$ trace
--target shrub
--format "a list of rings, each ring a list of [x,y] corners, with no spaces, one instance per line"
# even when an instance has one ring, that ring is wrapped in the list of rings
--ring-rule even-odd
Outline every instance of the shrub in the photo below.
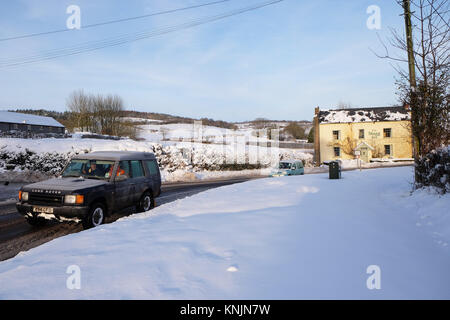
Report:
[[[448,147],[432,151],[425,156],[416,161],[416,187],[421,188],[421,187],[430,186],[436,187],[442,193],[446,193],[450,192],[450,145]]]

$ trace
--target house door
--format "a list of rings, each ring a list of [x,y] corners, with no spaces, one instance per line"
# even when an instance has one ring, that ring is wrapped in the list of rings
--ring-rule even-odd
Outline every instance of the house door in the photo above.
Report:
[[[361,161],[362,160],[367,163],[369,162],[368,155],[368,148],[364,147],[366,148],[360,148],[361,157]]]

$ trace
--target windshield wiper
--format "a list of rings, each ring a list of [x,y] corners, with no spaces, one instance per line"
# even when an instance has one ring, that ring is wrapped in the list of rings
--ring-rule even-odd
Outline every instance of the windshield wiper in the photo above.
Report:
[[[89,179],[93,179],[102,180],[102,178],[94,176],[83,176],[84,178]]]

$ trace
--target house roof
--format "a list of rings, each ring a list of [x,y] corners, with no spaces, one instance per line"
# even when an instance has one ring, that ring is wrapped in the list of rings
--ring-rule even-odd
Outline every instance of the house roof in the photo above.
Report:
[[[363,122],[386,121],[393,121],[410,120],[411,118],[410,111],[401,106],[394,106],[390,107],[383,107],[361,108],[357,108],[326,110],[320,110],[318,114],[319,123],[344,123]]]
[[[6,111],[0,111],[0,122],[7,123],[21,124],[34,125],[38,125],[56,127],[64,127],[63,125],[51,117],[40,116]]]
[[[353,150],[358,150],[362,147],[365,146],[372,150],[373,150],[375,149],[366,142],[364,141],[360,143],[359,143],[355,149]]]

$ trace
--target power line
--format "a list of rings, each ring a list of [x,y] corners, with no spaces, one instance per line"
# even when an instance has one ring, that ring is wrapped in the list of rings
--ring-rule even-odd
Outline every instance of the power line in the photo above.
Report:
[[[220,14],[192,20],[178,25],[174,25],[161,28],[154,30],[122,35],[117,37],[84,43],[80,45],[74,46],[68,48],[56,49],[32,56],[17,58],[13,58],[0,61],[0,68],[10,67],[50,60],[62,57],[80,54],[108,47],[116,46],[131,42],[154,37],[177,31],[186,29],[223,19],[240,14],[268,6],[284,1],[285,0],[274,0],[234,10]]]
[[[169,10],[162,11],[154,13],[132,17],[113,20],[98,23],[83,25],[81,29],[86,29],[105,25],[136,20],[150,17],[155,16],[168,14],[208,6],[219,4],[226,2],[233,1],[231,0],[219,0],[221,1],[216,1],[180,8]],[[71,31],[75,31],[72,29],[65,28],[61,29],[43,32],[36,33],[17,36],[5,38],[0,38],[0,42],[8,41],[27,38],[40,36],[53,34]]]

